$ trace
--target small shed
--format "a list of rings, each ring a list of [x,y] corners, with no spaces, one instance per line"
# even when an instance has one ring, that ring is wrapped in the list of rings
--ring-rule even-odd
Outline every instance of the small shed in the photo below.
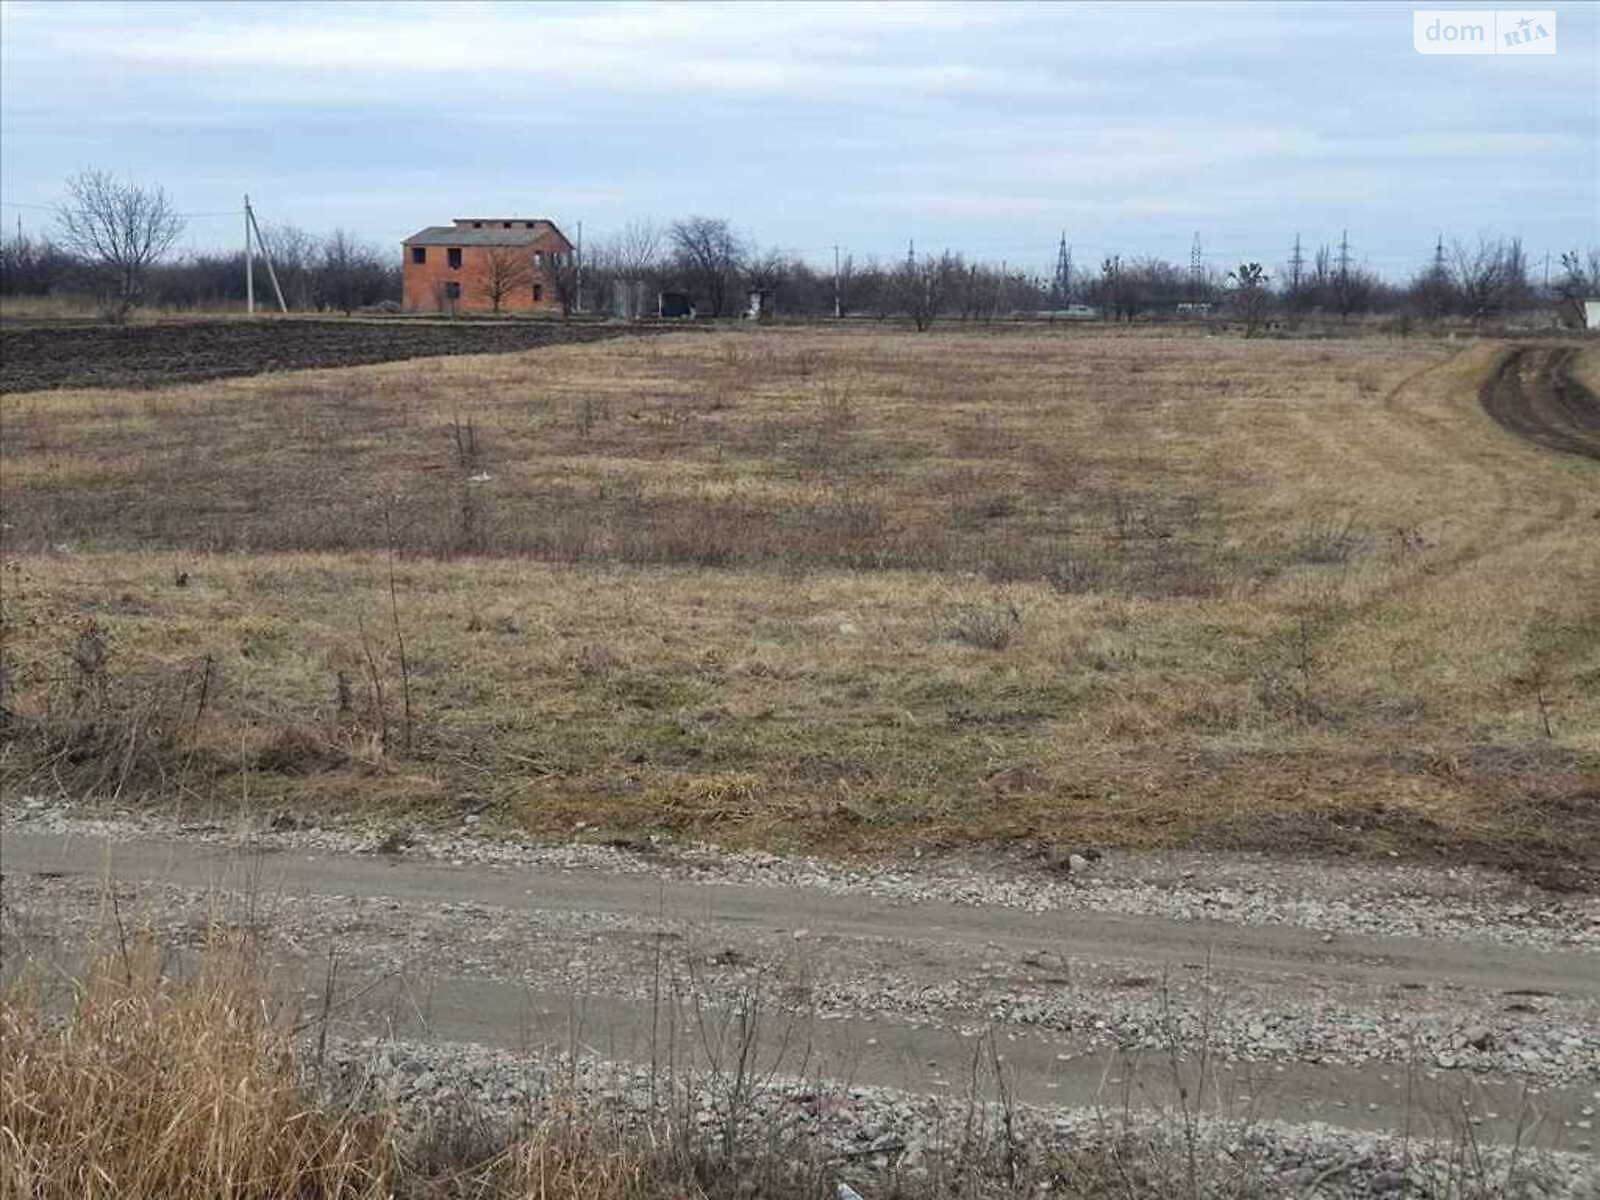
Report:
[[[691,296],[687,293],[667,291],[658,292],[658,310],[657,314],[659,318],[692,318],[696,315]]]
[[[1592,332],[1600,331],[1600,298],[1589,298],[1584,301],[1584,308],[1585,328]]]

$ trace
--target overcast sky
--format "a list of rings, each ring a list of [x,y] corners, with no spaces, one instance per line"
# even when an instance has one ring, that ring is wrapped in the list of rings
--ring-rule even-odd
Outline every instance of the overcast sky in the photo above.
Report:
[[[1412,49],[1412,4],[857,4],[702,5],[157,3],[110,5],[22,0],[0,8],[0,194],[6,226],[42,231],[66,175],[89,166],[164,185],[186,212],[234,211],[248,190],[262,218],[324,231],[339,225],[390,247],[418,228],[464,215],[544,215],[591,240],[634,218],[723,215],[760,241],[827,263],[835,243],[860,257],[946,247],[1048,271],[1063,227],[1081,264],[1111,252],[1160,254],[1185,263],[1195,231],[1215,265],[1284,260],[1297,230],[1309,245],[1348,233],[1357,256],[1384,273],[1403,277],[1425,259],[1436,235],[1521,234],[1537,268],[1545,252],[1600,241],[1600,5],[1558,5],[1555,56],[1420,56]],[[236,218],[195,216],[188,242],[213,247],[240,240]]]

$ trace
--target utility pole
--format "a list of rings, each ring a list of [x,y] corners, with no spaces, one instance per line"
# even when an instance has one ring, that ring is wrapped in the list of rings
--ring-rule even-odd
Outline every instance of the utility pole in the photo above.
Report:
[[[1199,232],[1195,231],[1192,243],[1191,254],[1189,288],[1191,301],[1199,301],[1203,299],[1202,290],[1203,269],[1201,240]]]
[[[1303,269],[1303,254],[1301,240],[1301,236],[1297,231],[1289,265],[1290,269],[1290,294],[1292,298],[1297,298],[1300,292]]]
[[[834,318],[837,320],[841,318],[840,281],[840,261],[838,244],[834,244],[833,248],[834,256],[834,267],[833,282]]]
[[[583,256],[582,252],[583,232],[583,223],[580,219],[577,223],[577,236],[574,291],[575,289],[574,305],[575,311],[582,312],[582,278]]]
[[[255,310],[253,278],[253,251],[251,239],[251,230],[252,224],[249,197],[245,193],[244,198],[245,266],[247,301],[247,314],[253,314]]]
[[[261,232],[247,197],[246,202],[246,214],[248,225],[254,229],[256,243],[260,246],[268,272],[281,313],[286,315],[288,311],[275,271],[267,243]],[[253,312],[253,287],[251,287],[251,307]]]

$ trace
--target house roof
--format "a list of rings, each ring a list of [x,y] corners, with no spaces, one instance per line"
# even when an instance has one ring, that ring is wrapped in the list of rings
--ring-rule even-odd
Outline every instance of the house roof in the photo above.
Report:
[[[519,225],[513,228],[488,227],[487,222],[482,229],[457,226],[433,226],[422,229],[404,240],[403,245],[490,246],[514,246],[529,245],[544,239],[552,233],[563,243],[570,244],[553,222],[538,218],[531,229]]]

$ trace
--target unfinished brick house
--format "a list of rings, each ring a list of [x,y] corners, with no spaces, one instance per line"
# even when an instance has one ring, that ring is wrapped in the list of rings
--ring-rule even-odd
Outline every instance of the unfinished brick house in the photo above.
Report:
[[[574,251],[571,244],[551,220],[538,218],[456,218],[450,226],[427,227],[403,241],[403,303],[406,310],[446,312],[561,312],[555,270]]]

